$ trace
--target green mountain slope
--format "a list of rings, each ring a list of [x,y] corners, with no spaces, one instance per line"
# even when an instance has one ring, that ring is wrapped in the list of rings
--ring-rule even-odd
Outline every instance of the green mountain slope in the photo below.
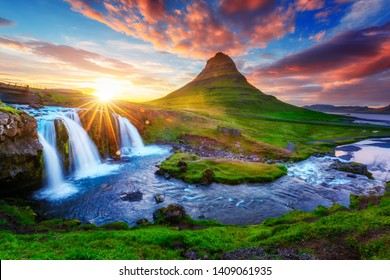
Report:
[[[285,103],[270,95],[265,94],[249,83],[245,77],[238,71],[236,65],[230,57],[220,52],[212,58],[208,60],[206,66],[198,76],[192,81],[181,88],[173,92],[162,98],[149,102],[150,104],[167,107],[174,109],[194,111],[196,112],[207,111],[208,113],[241,114],[251,114],[281,118],[285,117],[297,119],[305,119],[328,120],[336,118],[325,114],[308,110]]]

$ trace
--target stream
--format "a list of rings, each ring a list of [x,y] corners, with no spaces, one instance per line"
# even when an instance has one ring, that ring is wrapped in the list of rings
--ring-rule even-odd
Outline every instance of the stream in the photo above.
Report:
[[[54,182],[46,181],[46,185],[33,196],[39,204],[40,214],[47,218],[77,219],[85,223],[92,223],[98,225],[116,221],[122,221],[134,226],[137,220],[144,218],[153,221],[152,215],[155,210],[173,203],[181,204],[193,219],[211,219],[226,224],[248,225],[258,223],[270,217],[277,217],[293,210],[310,211],[321,205],[328,207],[335,203],[348,206],[350,194],[365,195],[384,193],[385,182],[390,180],[390,138],[380,139],[371,139],[348,145],[340,146],[335,149],[335,156],[311,157],[304,161],[287,165],[289,174],[271,183],[243,184],[233,186],[214,183],[209,186],[192,185],[176,179],[166,179],[155,174],[157,169],[156,165],[171,155],[169,146],[144,146],[138,133],[127,119],[117,116],[118,126],[118,137],[124,152],[121,160],[101,159],[96,153],[92,143],[78,149],[80,139],[84,139],[87,135],[81,132],[74,109],[47,108],[35,110],[24,109],[37,117],[41,142],[45,147],[46,156],[51,153],[51,158],[56,157],[55,146],[52,142],[53,126],[46,123],[59,118],[69,129],[70,137],[75,141],[73,150],[79,149],[78,156],[82,157],[79,161],[75,160],[72,173],[66,175],[54,164],[61,165],[49,159],[50,164],[45,163],[47,168],[55,168],[61,178],[52,178]],[[356,161],[366,164],[374,176],[374,181],[362,175],[352,176],[348,173],[331,169],[330,165],[338,160],[345,161]],[[154,196],[161,193],[165,199],[163,203],[157,203]],[[89,149],[90,162],[85,163],[84,151]]]
[[[364,176],[358,175],[354,178],[349,177],[347,173],[328,168],[338,157],[311,157],[304,161],[289,165],[287,175],[271,183],[261,184],[244,184],[233,186],[213,183],[209,186],[200,186],[187,184],[180,180],[173,179],[167,180],[155,174],[157,164],[170,156],[169,147],[156,147],[157,153],[144,156],[133,156],[119,163],[112,163],[118,167],[117,172],[104,176],[76,180],[71,183],[79,190],[75,195],[59,200],[41,200],[41,214],[47,217],[76,218],[82,221],[99,225],[115,221],[123,221],[131,225],[135,224],[138,219],[145,218],[152,222],[152,213],[157,209],[172,203],[178,203],[184,206],[188,214],[193,218],[212,219],[227,224],[245,225],[258,223],[269,217],[277,217],[290,211],[299,209],[305,211],[314,210],[318,205],[331,206],[334,202],[348,207],[350,194],[365,195],[382,193],[384,189],[384,183],[381,179],[388,178],[390,170],[387,164],[379,167],[375,157],[368,169],[375,172],[376,180],[371,180]],[[129,193],[138,194],[134,201],[124,201],[121,197]],[[166,200],[162,203],[155,203],[154,194],[163,194]],[[376,143],[390,145],[390,139],[382,140]],[[388,162],[390,158],[390,149],[386,148]],[[378,149],[378,156],[383,157],[382,150]]]

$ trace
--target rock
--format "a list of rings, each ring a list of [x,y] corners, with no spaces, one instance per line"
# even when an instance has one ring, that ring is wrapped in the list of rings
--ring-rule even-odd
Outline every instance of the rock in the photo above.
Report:
[[[194,260],[198,259],[198,253],[196,251],[190,250],[186,250],[182,255],[183,257],[187,259]]]
[[[186,172],[187,170],[187,163],[185,161],[181,160],[180,160],[177,165],[179,168],[181,173],[182,172]]]
[[[213,181],[215,175],[211,168],[207,168],[202,174],[202,176],[200,182],[201,185],[206,185],[204,186],[210,185]]]
[[[0,110],[0,194],[5,195],[21,193],[25,194],[36,190],[41,187],[43,172],[43,148],[38,140],[37,127],[37,123],[34,118],[23,112],[10,112]]]
[[[345,162],[337,161],[330,165],[330,168],[345,172],[348,172],[353,174],[357,174],[366,176],[371,179],[373,179],[373,177],[371,173],[367,170],[367,166],[363,164],[355,162]]]
[[[351,173],[346,175],[348,176],[346,177],[353,178],[357,178],[357,176],[355,174]]]
[[[241,136],[241,134],[239,130],[231,128],[223,127],[218,127],[218,130],[225,134],[225,135],[240,136]]]
[[[153,218],[156,224],[157,223],[164,223],[173,224],[178,223],[182,220],[187,216],[187,214],[183,206],[173,203],[174,204],[170,204],[166,207],[160,208],[156,210],[153,214]]]
[[[144,218],[137,220],[136,223],[138,225],[143,225],[149,223],[148,219]]]
[[[125,193],[120,196],[120,197],[123,201],[127,201],[132,202],[141,201],[143,197],[143,193],[138,190],[136,190],[136,191],[128,193]]]
[[[164,195],[160,194],[156,194],[155,193],[154,198],[156,202],[156,203],[160,203],[164,202],[165,198]]]

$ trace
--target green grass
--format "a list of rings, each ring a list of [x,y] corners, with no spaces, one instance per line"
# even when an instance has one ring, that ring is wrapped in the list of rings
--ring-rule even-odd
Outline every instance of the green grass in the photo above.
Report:
[[[355,125],[348,121],[349,117],[345,116],[327,114],[298,107],[285,103],[272,96],[265,94],[247,82],[245,78],[233,67],[226,57],[216,57],[212,59],[214,64],[221,63],[227,67],[220,67],[199,76],[190,83],[160,99],[148,102],[144,106],[151,106],[163,114],[168,111],[170,115],[175,116],[168,119],[155,115],[153,124],[145,130],[145,138],[154,141],[181,141],[184,135],[195,135],[209,138],[218,142],[221,146],[231,150],[235,153],[252,154],[262,158],[302,160],[314,153],[331,152],[336,145],[352,142],[371,137],[386,136],[390,135],[390,129],[385,127]],[[238,137],[222,135],[218,131],[218,127],[226,127],[240,130],[242,136]],[[290,143],[294,144],[295,149],[293,153],[284,149]],[[238,141],[240,145],[240,151],[234,146]],[[198,143],[188,143],[194,146]]]
[[[269,182],[287,174],[286,166],[273,164],[266,164],[255,162],[247,162],[239,160],[224,159],[218,158],[201,158],[197,156],[186,153],[179,153],[173,155],[169,158],[160,164],[160,170],[167,173],[176,178],[181,179],[189,183],[200,183],[207,184],[214,182],[233,185],[238,184],[252,182]]]
[[[221,259],[226,252],[233,252],[238,249],[263,248],[270,258],[280,258],[278,249],[288,249],[300,254],[307,253],[319,259],[390,259],[390,193],[386,192],[382,197],[366,197],[364,204],[361,197],[356,203],[360,205],[352,210],[335,204],[330,208],[320,206],[312,212],[293,211],[279,218],[271,218],[258,225],[248,226],[235,226],[203,221],[194,223],[203,226],[196,229],[185,229],[172,225],[147,225],[128,229],[120,223],[110,224],[113,226],[96,227],[92,225],[80,225],[74,220],[67,221],[55,220],[38,222],[34,221],[35,216],[29,207],[11,206],[3,202],[0,206],[1,221],[0,226],[0,259],[7,259],[183,259],[187,250],[195,251],[200,259],[206,255],[211,259]],[[24,233],[14,233],[23,229]],[[187,218],[188,223],[192,220]]]
[[[5,105],[0,99],[0,111],[6,113],[10,113],[18,115],[21,113],[23,112],[21,111],[16,109],[10,106],[5,106]]]

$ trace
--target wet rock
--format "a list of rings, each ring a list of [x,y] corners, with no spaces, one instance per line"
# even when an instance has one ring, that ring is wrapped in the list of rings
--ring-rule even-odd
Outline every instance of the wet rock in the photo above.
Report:
[[[348,176],[346,177],[353,178],[357,178],[357,176],[355,174],[351,173],[346,175]]]
[[[155,193],[154,198],[156,202],[156,203],[160,203],[164,202],[165,198],[164,195],[160,194],[156,194]]]
[[[170,204],[166,207],[161,208],[156,210],[153,214],[153,218],[156,224],[157,223],[164,223],[173,224],[178,223],[184,219],[187,215],[187,214],[183,206],[173,203],[174,204]]]
[[[128,193],[125,193],[120,196],[120,198],[124,201],[134,202],[141,201],[143,198],[143,193],[138,190],[136,190],[136,191]]]
[[[347,162],[335,161],[330,167],[333,169],[340,170],[338,171],[348,172],[354,174],[362,175],[366,176],[371,179],[373,179],[373,177],[371,173],[367,170],[367,166],[363,164],[355,162]]]

